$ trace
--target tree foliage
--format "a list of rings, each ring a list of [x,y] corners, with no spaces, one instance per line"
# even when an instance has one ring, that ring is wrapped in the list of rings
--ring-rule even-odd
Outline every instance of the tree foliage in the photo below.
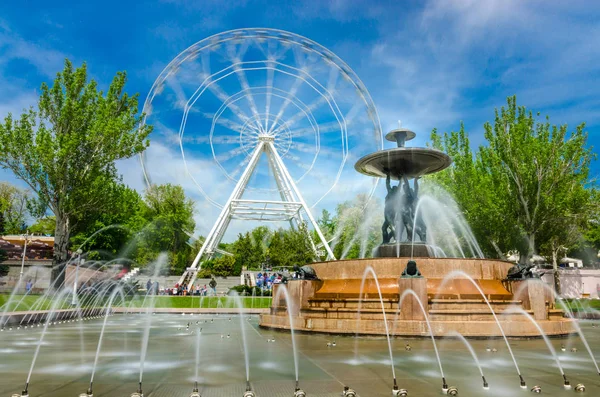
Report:
[[[146,263],[154,259],[161,252],[168,252],[170,257],[171,271],[180,273],[187,267],[190,256],[191,246],[187,244],[195,228],[194,213],[194,202],[187,198],[181,186],[169,184],[162,185],[152,185],[146,190],[141,212],[141,216],[145,219],[146,223],[136,238],[136,256],[138,263]]]
[[[119,180],[115,164],[116,160],[127,158],[143,151],[148,145],[147,137],[151,130],[150,126],[141,126],[141,117],[138,113],[138,95],[129,96],[125,91],[126,75],[123,71],[117,73],[106,92],[99,89],[97,82],[88,79],[86,64],[76,69],[67,59],[63,71],[59,72],[51,87],[43,83],[37,110],[29,109],[16,118],[9,114],[0,126],[0,165],[11,170],[19,178],[26,182],[37,197],[38,210],[42,215],[48,207],[56,218],[54,261],[58,265],[66,262],[68,255],[68,244],[72,228],[88,213],[105,211],[112,204],[105,199],[114,187],[114,181]],[[57,265],[55,275],[62,269]]]
[[[28,205],[29,193],[27,190],[21,189],[7,182],[0,182],[0,234],[19,234],[25,232],[26,226],[26,220],[28,213]]]
[[[28,227],[29,233],[36,235],[44,235],[53,236],[55,232],[56,220],[54,216],[46,216],[36,220],[32,225]]]
[[[498,255],[516,247],[523,255],[524,261],[535,252],[557,254],[559,248],[574,244],[588,226],[593,207],[594,188],[590,186],[589,167],[595,156],[587,142],[587,136],[582,123],[569,133],[567,125],[552,125],[548,117],[540,121],[523,106],[517,106],[516,97],[509,97],[506,106],[496,111],[494,122],[484,124],[486,145],[480,147],[474,155],[471,150],[467,134],[462,126],[459,131],[440,135],[434,130],[431,137],[432,145],[447,152],[454,160],[453,167],[431,178],[445,187],[456,199],[479,240],[490,254],[492,246]]]

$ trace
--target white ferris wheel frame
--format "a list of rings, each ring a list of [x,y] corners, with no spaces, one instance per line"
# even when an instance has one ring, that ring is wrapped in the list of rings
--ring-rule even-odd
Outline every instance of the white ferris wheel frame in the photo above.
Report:
[[[190,276],[188,285],[192,286],[196,278],[198,266],[203,257],[211,258],[215,253],[220,252],[218,247],[232,219],[263,221],[289,221],[292,227],[297,227],[304,222],[301,210],[305,212],[308,220],[316,232],[327,254],[327,259],[335,260],[334,254],[294,181],[278,152],[274,142],[274,136],[265,134],[258,137],[259,141],[252,154],[249,162],[229,198],[195,258],[192,264],[181,277],[179,283],[181,284]],[[281,201],[269,200],[244,200],[242,197],[263,153],[266,157],[281,196]],[[317,248],[309,233],[309,239],[313,250],[317,255]]]
[[[219,33],[193,44],[172,60],[155,81],[144,103],[143,125],[152,112],[154,98],[164,90],[167,80],[172,78],[178,84],[175,77],[184,63],[200,59],[202,66],[200,75],[201,83],[190,97],[182,98],[183,115],[179,129],[179,143],[182,157],[188,175],[209,203],[220,209],[220,214],[192,264],[181,277],[180,284],[187,280],[189,285],[193,284],[198,268],[203,258],[210,258],[216,253],[229,254],[217,248],[232,219],[260,221],[289,221],[293,228],[305,222],[303,211],[321,241],[316,247],[309,233],[311,246],[315,251],[323,249],[327,252],[327,259],[336,259],[330,247],[311,212],[320,201],[331,192],[339,181],[349,153],[347,116],[354,117],[361,105],[365,107],[367,119],[373,123],[375,142],[380,149],[384,146],[378,114],[368,91],[360,79],[348,65],[330,50],[305,37],[281,30],[261,28],[246,28]],[[223,102],[218,112],[214,114],[209,139],[213,158],[228,179],[237,184],[224,206],[213,199],[193,177],[195,171],[188,168],[183,142],[189,111],[207,89]],[[341,133],[341,161],[333,182],[325,193],[308,207],[296,184],[309,174],[321,149],[320,133],[339,129]],[[315,133],[315,156],[302,176],[294,180],[281,157],[297,165],[297,156],[288,155],[285,144],[276,138],[291,124],[305,115]],[[223,125],[229,129],[240,133],[240,150],[246,150],[246,157],[231,174],[222,166],[215,152],[214,143],[219,142],[213,136],[215,124]],[[278,192],[282,200],[248,200],[242,198],[245,191],[256,190],[249,182],[264,152],[268,162],[268,166],[276,182],[277,188],[270,191]],[[279,62],[279,58],[292,47],[308,56],[318,56],[331,71],[326,85],[313,78],[305,66],[296,66]],[[333,92],[338,76],[352,88],[359,101],[345,115],[338,106]],[[225,68],[212,70],[204,58],[205,51],[214,51],[225,47],[231,63]],[[247,46],[234,47],[243,40],[248,40],[266,55],[264,60],[242,60]],[[328,125],[321,125],[314,118],[311,111],[322,104],[330,110],[335,119]],[[229,76],[237,76],[242,90],[232,95],[227,94],[217,83]],[[311,88],[321,98],[311,103],[304,103],[294,96],[302,83]],[[264,69],[267,73],[267,86],[250,86],[245,72]],[[272,85],[274,73],[291,76],[297,80],[285,92]],[[242,116],[243,125],[230,125],[227,120],[220,120],[219,116],[226,106]],[[253,98],[255,94],[267,96],[266,116],[258,112]],[[246,123],[256,131],[250,148],[242,140]],[[253,114],[248,116],[237,107],[236,102],[246,97]],[[284,100],[277,113],[270,113],[270,97],[279,97]],[[296,114],[284,121],[281,117],[288,104],[297,108]],[[269,40],[280,42],[283,51],[266,52]],[[144,152],[140,157],[146,182],[152,184],[145,167]],[[264,127],[258,123],[254,128],[251,124],[257,121],[264,121]],[[376,181],[369,193],[369,198],[374,194]],[[288,144],[288,151],[293,145]]]

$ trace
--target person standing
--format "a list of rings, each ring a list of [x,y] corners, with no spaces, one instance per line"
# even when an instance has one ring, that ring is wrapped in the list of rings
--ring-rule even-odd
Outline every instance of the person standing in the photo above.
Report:
[[[151,279],[148,279],[147,283],[146,284],[146,288],[147,294],[151,294],[152,283]]]
[[[209,285],[213,292],[213,295],[216,296],[216,289],[217,283],[213,276],[210,282],[209,281]]]

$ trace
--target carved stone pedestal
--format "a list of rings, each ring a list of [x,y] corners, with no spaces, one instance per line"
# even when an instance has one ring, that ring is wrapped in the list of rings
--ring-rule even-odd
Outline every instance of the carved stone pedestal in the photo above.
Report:
[[[418,297],[418,301],[415,296],[411,294],[407,294],[404,298],[400,307],[399,319],[404,320],[425,320],[425,317],[418,303],[419,300],[426,311],[428,307],[427,288],[427,280],[424,278],[399,278],[398,285],[399,283],[399,291],[400,297],[407,289],[412,289]]]

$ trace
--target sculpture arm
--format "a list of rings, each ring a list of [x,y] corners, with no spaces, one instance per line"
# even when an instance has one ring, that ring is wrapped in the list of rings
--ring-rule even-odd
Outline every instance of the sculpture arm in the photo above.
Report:
[[[402,176],[403,180],[403,183],[405,191],[407,194],[411,194],[412,193],[409,185],[408,178],[404,175]]]
[[[415,197],[418,197],[419,186],[418,181],[421,178],[419,177],[415,177],[414,180],[414,193]]]

